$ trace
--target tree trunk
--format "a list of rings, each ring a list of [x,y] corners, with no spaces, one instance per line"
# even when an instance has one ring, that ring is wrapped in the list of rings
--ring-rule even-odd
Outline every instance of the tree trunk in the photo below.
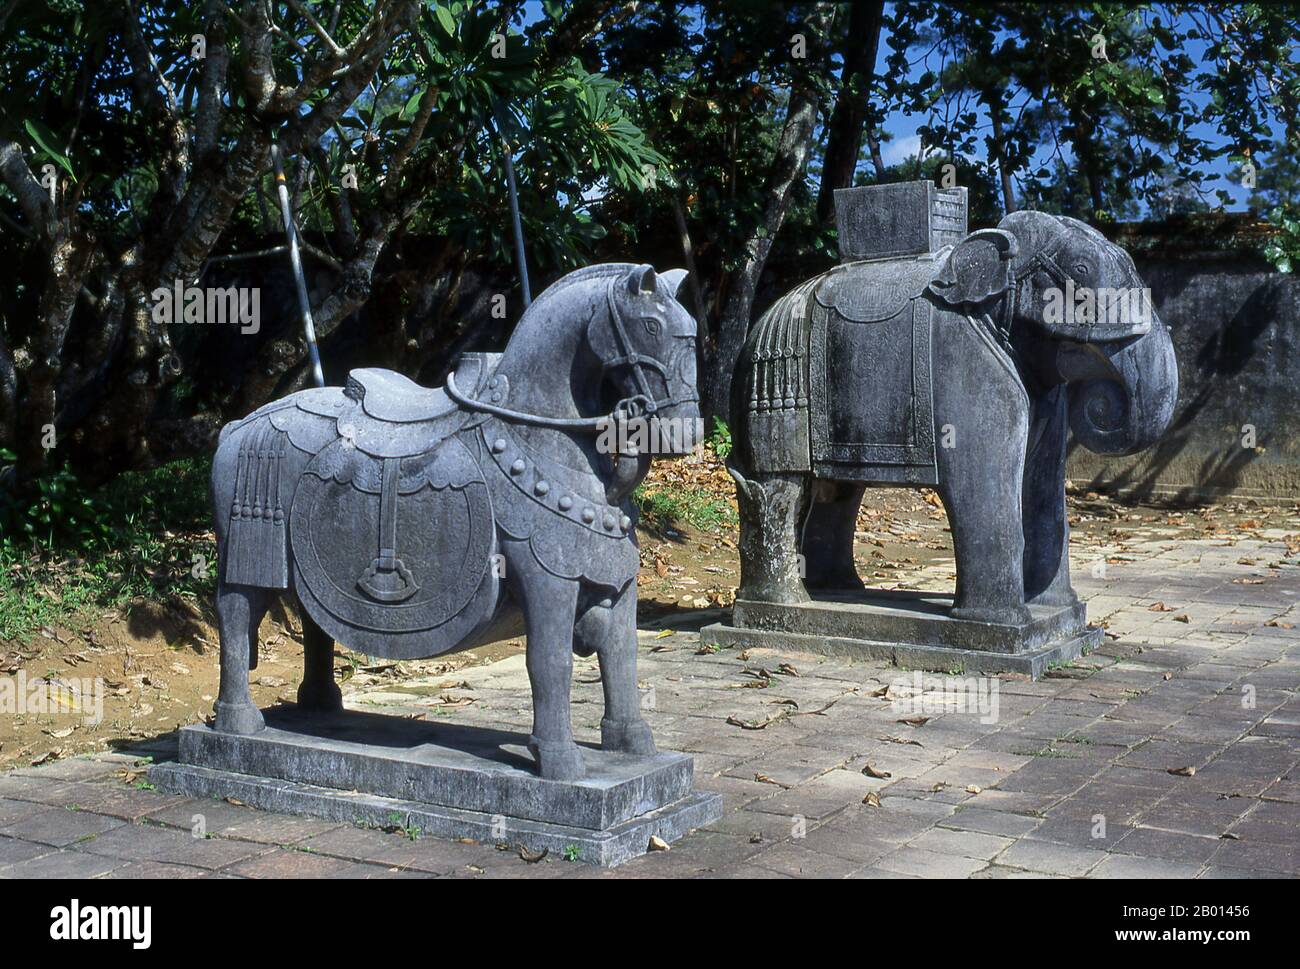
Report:
[[[804,74],[796,78],[791,88],[787,115],[767,179],[767,200],[762,224],[746,243],[741,263],[730,279],[730,291],[718,325],[716,343],[702,390],[705,416],[720,416],[730,420],[730,395],[733,369],[746,335],[756,291],[771,247],[788,211],[792,189],[804,171],[810,152],[819,103],[817,90],[809,75],[824,64],[825,56],[819,52],[819,57],[810,56]],[[820,3],[809,18],[810,32],[819,40],[824,37],[834,13],[834,4]]]
[[[883,2],[854,3],[845,44],[841,86],[829,124],[817,206],[818,220],[828,222],[834,215],[834,190],[851,187],[859,155],[868,110],[883,15]]]
[[[1012,180],[1006,159],[1004,136],[1001,117],[1001,100],[995,96],[997,103],[990,99],[989,106],[993,137],[995,145],[994,149],[995,161],[998,167],[1003,197],[1004,215],[1017,210]]]

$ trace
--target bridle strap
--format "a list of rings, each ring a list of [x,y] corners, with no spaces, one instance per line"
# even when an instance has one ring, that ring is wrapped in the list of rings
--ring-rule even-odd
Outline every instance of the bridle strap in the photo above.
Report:
[[[615,366],[628,365],[632,371],[637,393],[618,402],[609,414],[592,418],[562,418],[533,414],[484,402],[467,396],[456,386],[453,374],[448,373],[445,391],[458,405],[469,410],[488,413],[509,421],[543,427],[599,433],[618,419],[634,418],[698,400],[698,395],[665,398],[659,401],[654,398],[643,368],[654,369],[663,375],[667,384],[667,369],[662,361],[633,352],[615,297],[615,282],[611,281],[607,289],[608,316],[619,356],[604,363],[603,372]]]

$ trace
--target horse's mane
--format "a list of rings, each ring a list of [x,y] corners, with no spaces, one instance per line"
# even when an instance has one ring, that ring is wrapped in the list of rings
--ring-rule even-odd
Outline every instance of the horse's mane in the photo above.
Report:
[[[519,333],[547,318],[553,302],[558,295],[568,290],[571,286],[594,280],[604,279],[628,273],[635,268],[635,264],[625,263],[603,263],[581,268],[568,273],[546,288],[526,310],[516,325],[515,332]]]

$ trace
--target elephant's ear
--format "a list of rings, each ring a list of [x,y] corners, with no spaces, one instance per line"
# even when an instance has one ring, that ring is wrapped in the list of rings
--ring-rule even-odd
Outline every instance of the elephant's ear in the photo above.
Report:
[[[949,305],[976,305],[1001,294],[1009,288],[1011,280],[1011,262],[1018,254],[1019,248],[1015,235],[1000,229],[984,229],[970,234],[952,250],[936,276],[930,283],[928,289]]]

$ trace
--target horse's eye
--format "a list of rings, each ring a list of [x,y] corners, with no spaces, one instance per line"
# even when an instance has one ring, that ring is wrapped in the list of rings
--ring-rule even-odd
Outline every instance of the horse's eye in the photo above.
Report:
[[[643,317],[643,323],[647,332],[652,336],[659,336],[661,329],[661,323],[659,319],[652,317]]]

